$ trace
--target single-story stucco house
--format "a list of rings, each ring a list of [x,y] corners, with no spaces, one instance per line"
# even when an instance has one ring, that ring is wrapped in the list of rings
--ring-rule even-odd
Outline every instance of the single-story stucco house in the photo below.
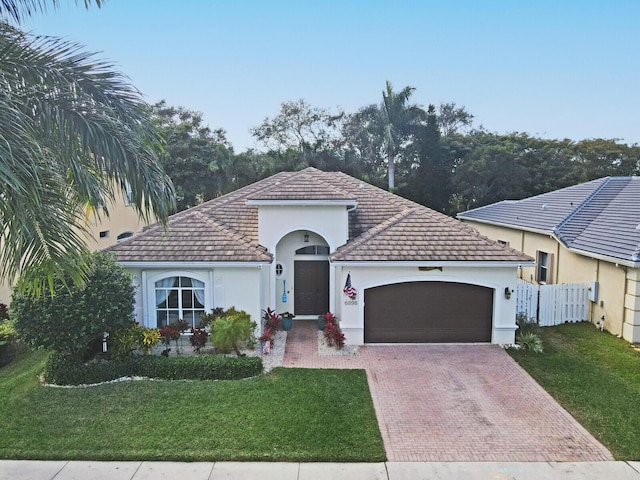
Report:
[[[263,309],[295,313],[297,319],[311,319],[330,311],[337,315],[348,343],[476,342],[513,343],[515,332],[515,291],[519,266],[533,266],[533,258],[481,236],[468,225],[347,175],[309,168],[296,172],[283,172],[169,217],[167,231],[157,224],[109,249],[133,275],[137,286],[136,313],[139,323],[156,328],[180,318],[197,325],[200,315],[216,307],[243,309],[258,323]]]
[[[460,213],[457,217],[477,229],[481,234],[535,257],[537,261],[536,267],[523,267],[520,274],[525,281],[542,284],[581,283],[590,285],[591,297],[589,319],[595,323],[604,318],[604,328],[632,342],[640,342],[640,177],[606,177],[518,201],[504,201]]]

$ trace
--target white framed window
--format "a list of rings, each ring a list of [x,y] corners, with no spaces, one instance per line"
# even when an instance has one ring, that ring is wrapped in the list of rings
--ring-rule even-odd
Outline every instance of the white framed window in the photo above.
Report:
[[[330,252],[328,246],[318,245],[310,245],[297,249],[295,252],[296,255],[313,255],[328,256]]]
[[[125,192],[124,198],[126,207],[127,206],[131,206],[134,204],[133,199],[132,189],[130,184],[127,181],[125,184]]]
[[[200,322],[201,316],[205,311],[205,283],[200,280],[186,276],[170,276],[159,280],[154,283],[156,317],[157,327],[161,328],[174,322],[180,319],[184,320],[193,327],[197,326]]]
[[[280,278],[285,272],[285,266],[281,263],[277,263],[275,267],[275,272],[277,277]]]
[[[543,251],[536,251],[536,281],[539,283],[544,283],[548,284],[552,283],[552,274],[553,254],[548,253]]]

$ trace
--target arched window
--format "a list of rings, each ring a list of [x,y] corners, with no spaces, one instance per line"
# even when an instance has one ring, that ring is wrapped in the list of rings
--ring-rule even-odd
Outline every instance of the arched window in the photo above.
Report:
[[[205,292],[204,288],[205,284],[201,281],[196,279],[184,276],[174,276],[165,278],[155,282],[155,296],[157,327],[161,328],[174,322],[180,319],[185,321],[194,327],[200,323],[201,315],[205,312],[204,303]]]
[[[127,231],[122,233],[117,236],[117,240],[118,242],[127,238],[129,238],[133,236],[133,232]]]
[[[320,245],[309,245],[311,246],[306,246],[296,250],[295,254],[304,255],[329,255],[329,247]]]

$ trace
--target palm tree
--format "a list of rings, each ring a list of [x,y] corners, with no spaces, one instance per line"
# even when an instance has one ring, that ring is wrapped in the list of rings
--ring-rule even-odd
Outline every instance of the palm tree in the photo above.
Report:
[[[394,92],[391,83],[387,80],[386,88],[382,93],[383,99],[379,105],[375,104],[364,107],[349,118],[346,124],[345,133],[349,146],[354,153],[362,157],[362,163],[368,166],[368,173],[373,176],[371,180],[375,182],[375,178],[383,175],[385,169],[388,173],[388,185],[390,190],[395,189],[395,171],[396,161],[399,155],[406,151],[411,139],[418,135],[418,130],[425,125],[426,117],[426,112],[417,105],[407,103],[415,88],[408,86],[398,92]],[[385,161],[388,166],[382,170]]]
[[[426,113],[422,108],[414,104],[409,105],[408,101],[415,88],[407,86],[399,92],[394,92],[391,83],[386,81],[386,91],[383,91],[383,99],[380,109],[380,120],[383,131],[384,144],[388,165],[388,178],[390,191],[395,188],[395,159],[409,138],[416,133],[416,129],[426,120]]]
[[[129,189],[138,214],[146,221],[154,217],[164,222],[175,206],[173,185],[161,168],[157,156],[159,136],[139,92],[107,62],[96,60],[93,54],[83,52],[80,46],[57,38],[32,36],[9,24],[46,8],[48,3],[56,7],[59,0],[0,0],[0,245],[0,280],[13,283],[20,273],[26,281],[21,286],[34,293],[39,293],[47,284],[52,287],[54,274],[68,273],[75,281],[82,282],[87,267],[84,261],[86,226],[85,212],[88,208],[108,217],[108,206],[118,191]],[[98,7],[105,0],[94,0]],[[84,0],[86,7],[92,0]]]

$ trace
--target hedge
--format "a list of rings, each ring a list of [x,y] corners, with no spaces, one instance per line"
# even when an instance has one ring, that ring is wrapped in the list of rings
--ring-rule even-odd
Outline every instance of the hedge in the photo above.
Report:
[[[262,374],[263,368],[261,357],[220,357],[209,355],[195,355],[171,357],[155,356],[134,356],[120,360],[102,361],[83,363],[63,354],[55,353],[49,358],[42,377],[47,384],[70,385],[92,384],[108,381],[127,376],[137,376],[150,378],[176,380],[182,379],[197,380],[236,380]]]

